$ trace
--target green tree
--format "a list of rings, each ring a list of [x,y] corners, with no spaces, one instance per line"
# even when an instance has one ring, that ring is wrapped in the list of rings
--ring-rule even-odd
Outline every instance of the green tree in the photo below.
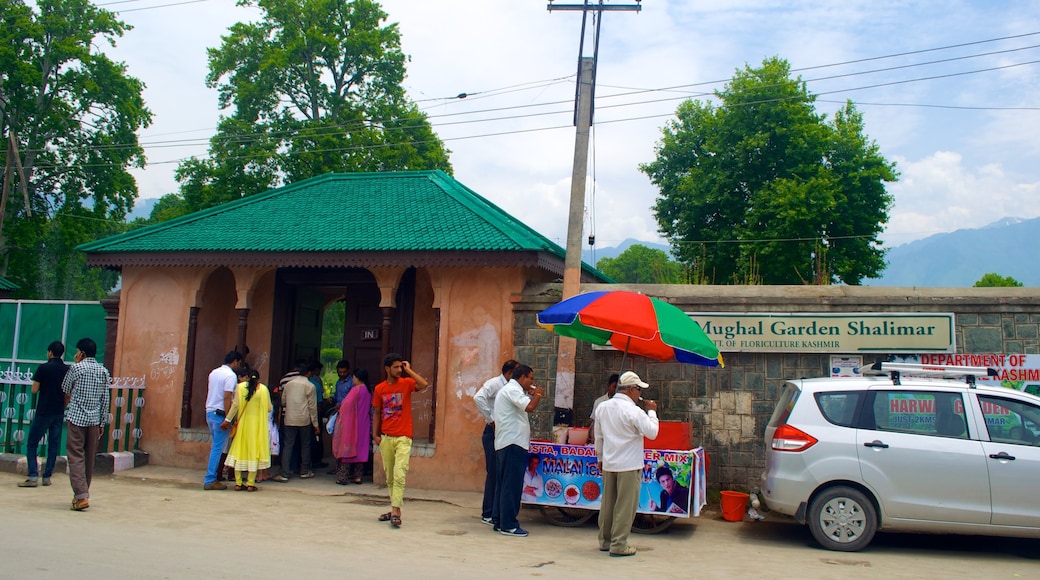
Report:
[[[604,273],[619,282],[626,283],[649,284],[678,284],[683,282],[683,269],[681,265],[671,260],[666,252],[658,249],[653,249],[635,243],[615,258],[601,258],[595,266]]]
[[[78,244],[121,231],[126,214],[137,196],[137,186],[127,168],[144,165],[144,157],[135,132],[152,120],[142,98],[144,84],[127,74],[126,66],[109,60],[97,47],[101,43],[113,44],[130,27],[86,0],[36,0],[31,6],[20,0],[0,0],[0,132],[4,142],[5,190],[9,195],[0,202],[0,275],[19,283],[18,298],[57,299],[98,299],[115,284],[116,273],[87,268],[82,254],[73,251]]]
[[[973,287],[1022,287],[1023,283],[1010,276],[1001,276],[996,273],[987,273],[980,279],[974,283]]]
[[[892,200],[884,185],[897,179],[896,167],[881,156],[877,145],[863,134],[863,117],[849,101],[830,122],[814,108],[815,98],[799,78],[791,79],[789,63],[776,57],[765,60],[760,68],[739,69],[727,87],[715,93],[721,104],[691,100],[679,104],[675,118],[662,129],[663,137],[656,147],[656,159],[639,167],[660,190],[654,209],[656,220],[680,260],[703,281],[722,283],[800,284],[841,282],[856,285],[866,277],[877,277],[884,268],[884,251],[878,238],[887,222]]]
[[[176,169],[181,198],[191,212],[292,182],[330,172],[384,171],[439,168],[451,172],[448,153],[426,118],[407,97],[402,86],[407,58],[400,49],[400,35],[396,24],[381,25],[387,16],[373,0],[240,0],[240,4],[256,5],[264,12],[259,22],[234,24],[218,49],[209,49],[208,86],[219,90],[219,105],[231,113],[221,118],[206,159],[189,159]]]

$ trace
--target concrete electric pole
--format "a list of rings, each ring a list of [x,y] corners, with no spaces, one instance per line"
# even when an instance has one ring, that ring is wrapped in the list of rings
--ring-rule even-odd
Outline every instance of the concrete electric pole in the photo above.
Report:
[[[563,291],[563,299],[577,295],[580,291],[582,234],[590,131],[594,112],[595,79],[599,44],[599,33],[602,23],[603,11],[641,11],[639,0],[633,5],[606,5],[603,0],[594,3],[587,0],[582,4],[555,4],[550,0],[547,10],[582,11],[582,27],[579,54],[575,117],[576,131],[570,197]],[[554,405],[557,410],[554,422],[574,424],[573,418],[576,340],[568,337],[560,337],[557,363],[556,386]],[[594,39],[592,56],[585,56],[584,50],[587,18],[593,12]]]

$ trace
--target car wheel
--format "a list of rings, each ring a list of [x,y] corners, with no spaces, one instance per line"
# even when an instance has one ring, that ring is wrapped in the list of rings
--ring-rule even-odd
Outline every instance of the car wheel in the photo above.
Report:
[[[825,548],[830,550],[851,552],[861,550],[870,543],[877,529],[877,520],[875,508],[868,497],[858,490],[848,487],[835,487],[826,490],[818,495],[810,504],[808,523],[814,539]]]

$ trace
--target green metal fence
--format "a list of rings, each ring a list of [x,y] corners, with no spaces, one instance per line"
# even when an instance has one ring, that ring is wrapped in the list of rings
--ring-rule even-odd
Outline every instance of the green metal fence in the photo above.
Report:
[[[106,335],[105,312],[99,302],[10,301],[0,299],[0,452],[24,454],[26,440],[38,397],[31,393],[32,376],[36,368],[46,361],[47,346],[54,340],[61,340],[66,346],[65,358],[70,360],[75,350],[74,345],[80,338],[89,337],[98,344],[97,360],[103,361]],[[138,450],[141,434],[140,419],[144,401],[145,377],[135,378],[114,377],[110,388],[112,403],[108,424],[99,448],[101,452]],[[65,448],[65,431],[60,442],[42,441],[37,454],[45,458],[48,444],[59,444],[59,455],[63,455]]]

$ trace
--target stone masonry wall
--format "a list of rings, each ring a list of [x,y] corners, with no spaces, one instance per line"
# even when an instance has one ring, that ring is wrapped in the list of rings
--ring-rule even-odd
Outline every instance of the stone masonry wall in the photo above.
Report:
[[[622,363],[622,352],[594,349],[590,344],[578,342],[575,375],[574,424],[587,425],[594,399],[604,393],[609,374],[632,369],[651,385],[646,397],[657,400],[660,419],[691,422],[694,445],[703,447],[709,456],[708,487],[746,490],[757,486],[765,464],[764,430],[786,379],[829,375],[830,353],[723,353],[726,368],[710,368],[671,362],[665,363],[631,355]],[[954,312],[957,353],[1040,354],[1040,288],[915,288],[820,286],[764,286],[582,285],[582,291],[627,289],[662,298],[687,311],[722,312]],[[536,384],[547,387],[547,404],[554,396],[558,337],[536,325],[537,313],[561,300],[560,284],[530,285],[520,296],[514,297],[514,333],[515,357],[535,369]],[[549,439],[555,411],[545,404],[532,415],[533,437]],[[863,354],[864,365],[889,358],[885,353]]]

